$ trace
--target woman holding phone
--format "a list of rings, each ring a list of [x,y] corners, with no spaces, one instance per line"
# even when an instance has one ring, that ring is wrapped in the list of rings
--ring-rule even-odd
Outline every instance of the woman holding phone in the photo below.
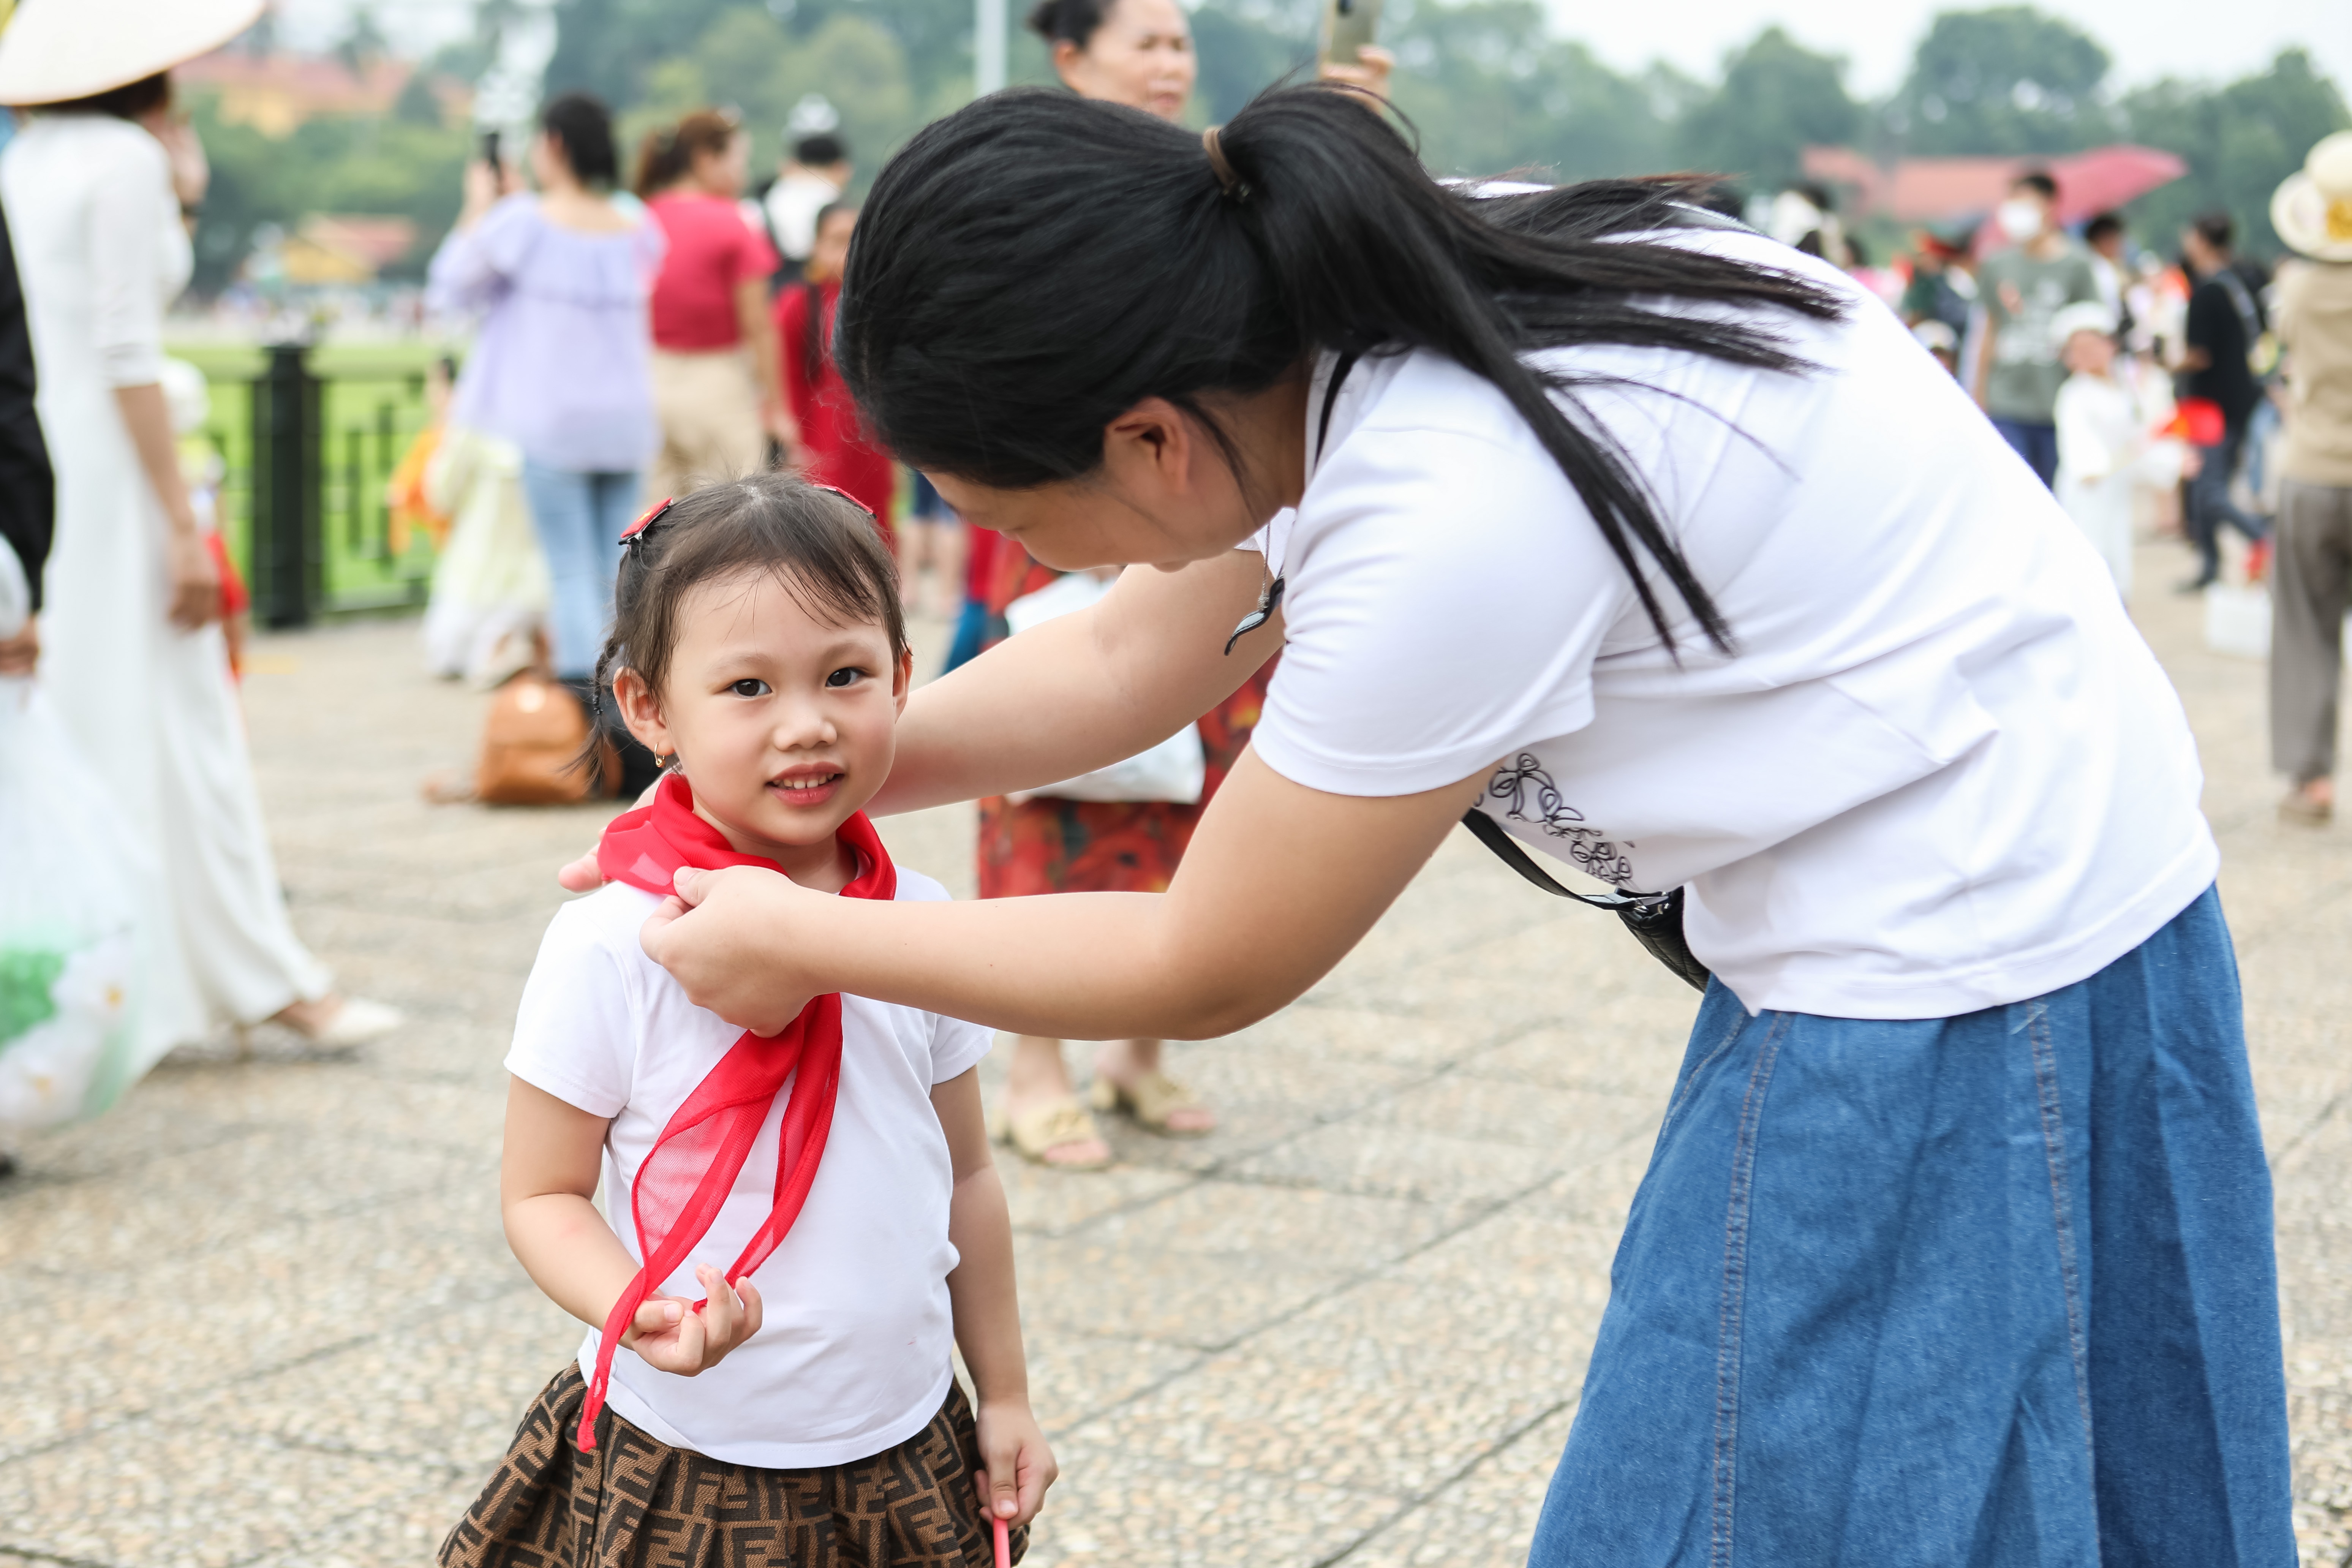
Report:
[[[1683,890],[1688,950],[1713,973],[1623,1242],[1573,1429],[1536,1531],[1532,1563],[2276,1564],[2294,1561],[2270,1196],[2194,744],[2178,701],[2087,544],[1934,361],[1837,270],[1684,205],[1672,184],[1610,183],[1485,200],[1433,184],[1401,137],[1339,93],[1274,90],[1205,137],[1122,109],[1034,92],[987,98],[925,129],[883,174],[866,206],[840,308],[839,361],[867,419],[961,513],[1060,568],[1133,563],[1102,603],[1016,637],[915,695],[878,811],[910,809],[1066,777],[1152,744],[1234,689],[1281,642],[1264,717],[1165,892],[856,908],[748,868],[689,876],[643,940],[696,1001],[753,1030],[779,1026],[811,995],[841,989],[1038,1036],[1197,1037],[1231,1032],[1296,999],[1360,939],[1465,813],[1632,893]]]

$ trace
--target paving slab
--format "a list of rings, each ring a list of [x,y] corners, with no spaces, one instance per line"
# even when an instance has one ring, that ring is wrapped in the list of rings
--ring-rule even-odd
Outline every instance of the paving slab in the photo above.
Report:
[[[245,695],[258,776],[296,925],[352,988],[407,1007],[410,1026],[366,1050],[320,1055],[270,1029],[177,1053],[101,1121],[36,1141],[0,1194],[0,1568],[385,1568],[425,1563],[582,1330],[534,1291],[502,1245],[494,1194],[507,1031],[540,933],[563,898],[551,872],[592,842],[611,804],[523,811],[425,805],[417,782],[471,755],[486,699],[420,674],[412,621],[374,621],[257,639]],[[1037,1567],[1513,1568],[1570,1424],[1618,1237],[1680,1065],[1695,998],[1602,914],[1543,898],[1457,834],[1365,942],[1299,1004],[1225,1041],[1172,1047],[1171,1062],[1224,1113],[1214,1136],[1169,1142],[1113,1121],[1114,1168],[1079,1175],[999,1157],[1016,1229],[1035,1399],[1065,1470],[1028,1560]],[[2149,551],[2135,613],[2174,676],[2203,746],[2276,1185],[2300,1542],[2305,1568],[2340,1568],[2352,1550],[2352,824],[2319,833],[2281,826],[2267,769],[2262,665],[2205,651],[2194,605],[2164,592],[2178,562]],[[897,859],[971,894],[972,816],[953,806],[886,823]],[[917,622],[922,667],[934,668],[944,626]],[[1007,1043],[981,1069],[996,1094]]]

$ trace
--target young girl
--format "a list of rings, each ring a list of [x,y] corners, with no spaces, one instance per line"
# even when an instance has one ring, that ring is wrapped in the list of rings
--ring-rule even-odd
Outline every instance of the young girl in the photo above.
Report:
[[[990,1161],[974,1068],[992,1040],[976,1026],[855,996],[821,996],[779,1035],[753,1037],[698,1008],[641,950],[638,931],[683,869],[761,865],[842,897],[943,900],[939,884],[895,867],[860,807],[887,775],[911,668],[890,561],[869,517],[846,497],[777,475],[719,484],[651,512],[627,534],[604,665],[628,727],[669,766],[651,804],[615,819],[598,851],[611,884],[556,915],[524,993],[514,1043],[500,1199],[510,1246],[548,1297],[595,1328],[526,1415],[505,1463],[440,1552],[447,1568],[583,1561],[986,1568],[992,1516],[1026,1527],[1056,1468],[1027,1401],[1005,1197]],[[951,1377],[951,1333],[979,1395],[976,1414]],[[601,1175],[611,1225],[593,1205]]]
[[[803,284],[779,293],[774,308],[788,399],[800,432],[802,467],[809,479],[842,489],[871,511],[885,538],[896,548],[895,516],[896,473],[890,454],[866,432],[830,353],[832,325],[839,300],[841,277],[857,219],[856,206],[838,202],[821,210]]]

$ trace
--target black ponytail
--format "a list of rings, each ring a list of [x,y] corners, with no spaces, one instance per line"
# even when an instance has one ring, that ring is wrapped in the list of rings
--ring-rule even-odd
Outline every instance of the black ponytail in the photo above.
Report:
[[[1620,449],[1575,398],[1580,377],[1528,367],[1524,353],[1589,342],[1666,347],[1771,370],[1801,370],[1758,308],[1828,321],[1843,313],[1838,296],[1799,277],[1677,246],[1613,237],[1694,222],[1683,182],[1612,181],[1485,201],[1435,184],[1402,135],[1343,90],[1312,85],[1265,91],[1220,131],[1220,148],[1235,178],[1228,195],[1197,135],[1138,110],[1045,90],[992,94],[924,129],[884,170],[865,206],[836,315],[835,361],[874,431],[909,464],[996,488],[1019,489],[1084,476],[1100,466],[1104,426],[1145,397],[1160,395],[1199,421],[1229,457],[1235,449],[1206,400],[1268,388],[1318,350],[1362,353],[1426,348],[1444,354],[1494,384],[1532,428],[1588,507],[1663,638],[1673,634],[1640,556],[1649,557],[1716,647],[1728,648],[1728,631]],[[1736,308],[1693,317],[1658,308],[1662,297]]]

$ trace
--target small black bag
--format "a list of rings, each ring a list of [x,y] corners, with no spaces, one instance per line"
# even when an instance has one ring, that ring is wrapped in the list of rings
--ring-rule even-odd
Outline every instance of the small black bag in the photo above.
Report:
[[[1684,892],[1680,888],[1665,893],[1592,895],[1576,892],[1549,877],[1509,834],[1487,814],[1474,807],[1462,818],[1465,826],[1510,868],[1542,890],[1615,913],[1629,932],[1668,970],[1695,988],[1704,993],[1712,976],[1710,971],[1689,952],[1683,928]]]

